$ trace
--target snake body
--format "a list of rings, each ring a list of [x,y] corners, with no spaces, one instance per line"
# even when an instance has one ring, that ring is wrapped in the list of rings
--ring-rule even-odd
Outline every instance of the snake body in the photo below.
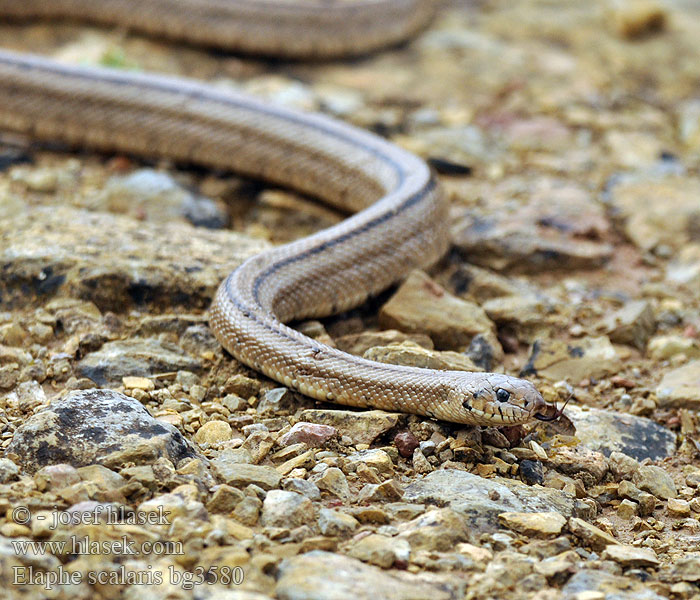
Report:
[[[490,425],[517,424],[538,416],[546,404],[530,382],[500,374],[441,371],[383,364],[356,357],[304,336],[284,323],[294,320],[326,316],[355,306],[397,281],[412,268],[431,264],[445,252],[448,241],[446,203],[425,162],[379,137],[321,115],[296,112],[186,80],[64,65],[37,57],[0,50],[0,128],[22,132],[40,140],[54,140],[95,149],[164,157],[230,170],[289,187],[356,214],[333,227],[250,258],[229,275],[221,285],[210,310],[210,327],[223,346],[243,363],[308,396],[345,405],[415,413],[460,423]],[[0,13],[14,17],[78,17],[105,23],[120,23],[151,33],[233,49],[304,57],[360,53],[410,36],[432,14],[432,3],[421,0],[351,0],[340,3],[209,0],[149,0],[138,2],[140,19],[134,18],[135,3],[128,0],[53,0],[0,0]],[[334,24],[327,31],[320,26],[327,20]],[[321,5],[331,14],[318,14]]]

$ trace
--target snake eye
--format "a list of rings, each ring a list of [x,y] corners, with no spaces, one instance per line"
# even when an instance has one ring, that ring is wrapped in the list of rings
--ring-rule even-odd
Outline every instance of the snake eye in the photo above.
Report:
[[[502,402],[507,402],[510,398],[510,392],[502,388],[498,388],[496,392],[496,397],[499,402],[504,403]]]

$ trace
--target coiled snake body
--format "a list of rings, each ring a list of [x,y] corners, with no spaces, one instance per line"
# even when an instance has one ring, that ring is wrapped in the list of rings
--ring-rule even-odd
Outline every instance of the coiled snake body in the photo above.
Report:
[[[0,128],[26,133],[36,138],[151,157],[159,156],[231,170],[289,187],[356,214],[332,228],[252,257],[230,274],[218,290],[210,312],[210,326],[222,345],[243,363],[310,397],[352,406],[371,407],[426,415],[459,423],[491,425],[517,424],[539,416],[546,404],[530,382],[500,374],[441,371],[382,364],[352,356],[311,339],[283,324],[291,320],[324,316],[356,306],[398,280],[412,268],[434,262],[446,250],[448,237],[445,201],[424,161],[372,134],[319,115],[298,113],[185,80],[63,65],[37,57],[0,51]],[[423,0],[378,0],[298,3],[281,0],[130,0],[0,0],[0,14],[13,18],[66,17],[121,24],[153,34],[240,51],[300,57],[323,57],[364,52],[408,37],[430,18],[434,3]]]

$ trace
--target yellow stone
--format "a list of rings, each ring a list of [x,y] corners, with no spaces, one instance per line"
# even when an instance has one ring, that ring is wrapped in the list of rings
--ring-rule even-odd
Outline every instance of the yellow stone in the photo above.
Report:
[[[215,444],[230,440],[232,436],[232,429],[228,422],[219,420],[214,420],[206,423],[198,430],[194,437],[195,441],[199,443]]]
[[[125,389],[137,389],[145,391],[151,391],[155,389],[155,385],[152,380],[144,377],[130,376],[126,376],[122,378],[122,382]]]
[[[565,517],[558,513],[554,512],[539,512],[535,513],[517,512],[506,512],[498,515],[499,521],[507,527],[517,532],[527,536],[538,537],[552,537],[560,534],[567,521]]]
[[[668,500],[667,507],[669,514],[676,517],[689,517],[691,513],[691,508],[689,502],[685,500],[672,498]]]

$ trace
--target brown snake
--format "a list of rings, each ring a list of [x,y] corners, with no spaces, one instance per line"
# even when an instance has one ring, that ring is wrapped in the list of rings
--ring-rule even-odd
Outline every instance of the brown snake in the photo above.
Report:
[[[0,55],[0,128],[24,133],[40,140],[54,140],[95,149],[171,159],[227,169],[289,187],[358,214],[333,227],[250,258],[229,275],[219,288],[210,313],[210,326],[222,345],[241,362],[308,396],[345,405],[409,412],[465,424],[507,425],[542,417],[546,404],[531,382],[500,374],[439,371],[378,363],[344,353],[307,337],[282,323],[293,320],[326,316],[361,304],[365,299],[396,282],[412,268],[433,263],[448,247],[446,204],[425,162],[377,136],[320,115],[296,112],[189,81],[103,69],[66,66],[42,58],[2,51]],[[156,35],[238,51],[299,57],[323,57],[361,53],[407,38],[429,20],[434,4],[425,0],[350,0],[343,2],[291,2],[283,0],[49,0],[0,0],[0,15],[18,19],[66,17],[124,26]]]

